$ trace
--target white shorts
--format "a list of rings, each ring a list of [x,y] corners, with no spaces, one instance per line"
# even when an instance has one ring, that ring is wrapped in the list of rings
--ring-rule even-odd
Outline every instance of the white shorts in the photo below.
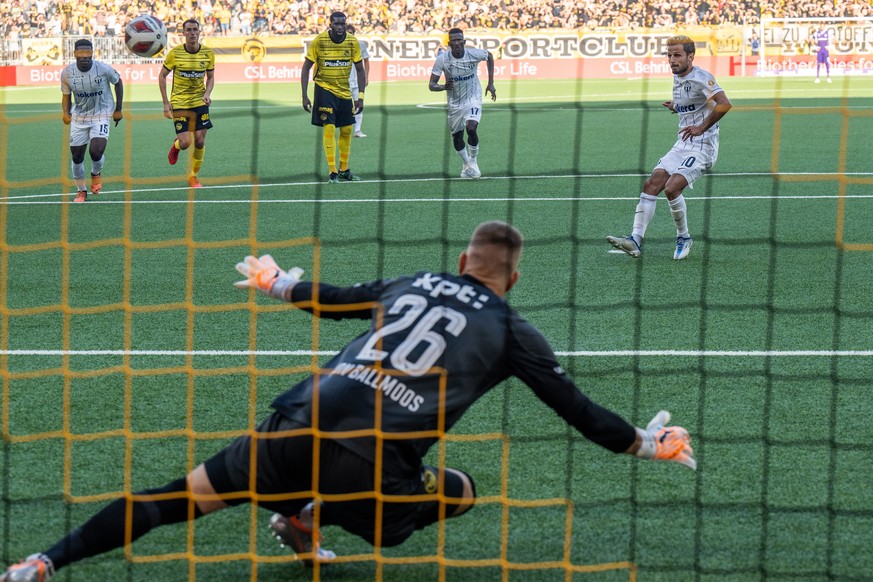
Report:
[[[692,150],[675,146],[669,152],[660,159],[655,169],[663,169],[670,175],[677,173],[686,178],[689,188],[693,188],[692,184],[698,178],[708,171],[713,165],[715,160],[710,158],[709,154],[698,150]]]
[[[89,144],[92,139],[101,138],[108,139],[109,133],[110,123],[109,119],[101,119],[101,120],[78,122],[74,120],[71,122],[70,131],[69,145],[75,147]]]
[[[466,121],[471,120],[478,122],[481,120],[482,106],[481,102],[469,102],[460,107],[454,108],[450,108],[448,112],[448,121],[451,133],[454,134],[466,129]]]

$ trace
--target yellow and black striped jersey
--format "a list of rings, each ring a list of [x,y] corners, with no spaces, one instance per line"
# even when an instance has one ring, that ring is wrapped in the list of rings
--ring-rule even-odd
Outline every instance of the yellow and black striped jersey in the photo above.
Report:
[[[348,33],[342,42],[336,43],[329,37],[329,32],[325,31],[316,36],[311,43],[305,58],[315,63],[315,83],[340,98],[351,99],[351,94],[349,80],[350,73],[354,64],[362,60],[359,41],[353,36]]]
[[[186,50],[185,45],[181,44],[168,52],[163,66],[168,70],[173,72],[173,80],[170,101],[173,109],[189,109],[205,105],[206,73],[215,69],[215,57],[212,49],[202,44],[197,52],[191,53]]]

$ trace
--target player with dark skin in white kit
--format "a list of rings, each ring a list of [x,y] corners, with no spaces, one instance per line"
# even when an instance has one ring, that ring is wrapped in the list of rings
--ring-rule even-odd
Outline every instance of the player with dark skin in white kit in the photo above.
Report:
[[[101,173],[104,163],[104,154],[108,141],[110,121],[114,121],[116,126],[122,118],[123,83],[118,72],[107,64],[93,59],[93,47],[91,41],[81,38],[74,45],[75,62],[66,67],[61,74],[62,106],[63,122],[71,126],[69,139],[72,167],[72,175],[77,187],[77,194],[73,202],[85,202],[87,198],[84,162],[86,151],[91,155],[91,191],[96,196],[102,189]],[[108,85],[114,85],[114,100]]]
[[[460,178],[476,179],[482,176],[478,165],[479,141],[478,128],[482,113],[482,90],[478,76],[478,62],[486,61],[488,77],[485,93],[491,93],[492,102],[496,100],[496,92],[493,81],[494,75],[494,60],[490,52],[476,48],[465,48],[466,41],[462,29],[454,28],[449,31],[449,50],[438,53],[429,82],[429,90],[433,92],[445,91],[447,95],[449,128],[453,139],[454,149],[463,162]],[[440,85],[439,81],[444,74],[446,78],[445,84]],[[467,144],[464,140],[465,130],[467,134]]]

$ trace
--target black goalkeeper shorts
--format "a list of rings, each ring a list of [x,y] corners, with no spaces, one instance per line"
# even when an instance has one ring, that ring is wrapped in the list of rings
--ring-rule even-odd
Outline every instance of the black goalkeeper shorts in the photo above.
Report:
[[[401,543],[415,531],[435,522],[441,514],[439,502],[433,499],[377,503],[373,490],[375,469],[372,463],[336,442],[322,438],[320,444],[318,497],[324,501],[321,511],[321,525],[337,525],[375,545],[392,546]],[[275,412],[256,428],[258,434],[268,435],[285,432],[280,438],[254,438],[254,445],[257,450],[256,480],[255,485],[259,506],[286,516],[295,515],[313,499],[313,438],[306,427]],[[213,487],[230,506],[255,501],[250,488],[252,437],[242,436],[206,461],[205,468]],[[404,478],[385,476],[382,481],[382,493],[390,495],[416,496],[436,493],[438,486],[438,471],[432,467],[422,466],[420,473]],[[445,495],[460,498],[463,484],[458,476],[446,473]],[[377,539],[376,518],[380,505],[382,514],[381,536]],[[456,509],[456,504],[446,504],[441,515],[451,515]],[[342,496],[331,500],[331,495]]]

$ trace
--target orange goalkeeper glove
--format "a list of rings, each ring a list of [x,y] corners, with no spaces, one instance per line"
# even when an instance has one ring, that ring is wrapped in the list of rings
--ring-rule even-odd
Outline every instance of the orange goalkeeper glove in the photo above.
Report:
[[[676,461],[696,471],[696,461],[693,456],[693,450],[690,445],[691,440],[688,432],[685,428],[677,426],[663,426],[671,419],[668,411],[660,411],[648,424],[645,430],[638,428],[636,429],[642,440],[642,444],[636,453],[636,457],[659,461]]]
[[[296,267],[287,272],[281,269],[270,255],[263,255],[262,257],[246,256],[244,261],[236,264],[236,270],[247,279],[233,283],[238,288],[254,288],[265,294],[275,298],[287,301],[290,299],[290,291],[299,281],[304,271]]]

